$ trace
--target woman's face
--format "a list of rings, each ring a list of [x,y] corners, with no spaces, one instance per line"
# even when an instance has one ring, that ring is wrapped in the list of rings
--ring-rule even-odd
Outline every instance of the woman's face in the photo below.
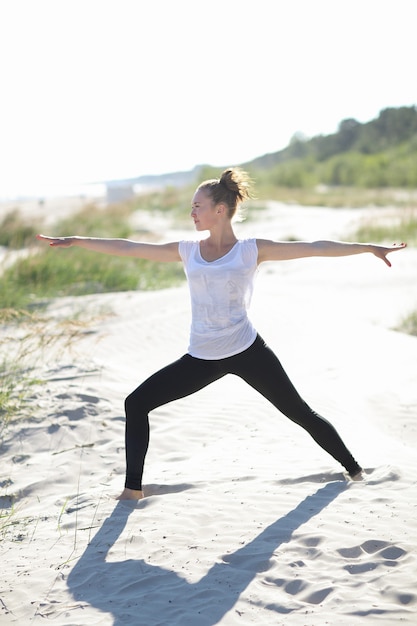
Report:
[[[219,216],[216,210],[216,207],[208,194],[202,190],[197,190],[193,197],[191,207],[192,205],[191,216],[197,230],[210,230],[218,221]]]

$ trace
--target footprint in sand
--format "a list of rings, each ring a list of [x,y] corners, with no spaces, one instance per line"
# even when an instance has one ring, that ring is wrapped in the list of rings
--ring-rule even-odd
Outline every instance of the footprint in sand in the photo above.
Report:
[[[379,540],[368,540],[361,544],[350,548],[342,548],[337,551],[343,558],[358,561],[354,563],[348,563],[343,567],[351,574],[359,574],[374,570],[380,566],[391,567],[397,566],[400,559],[406,555],[406,551],[387,542]]]
[[[77,401],[87,403],[91,403],[95,404],[100,402],[100,398],[93,396],[85,394],[77,393],[61,393],[56,396],[57,398],[67,400]]]
[[[312,590],[311,589],[311,583],[301,578],[297,578],[292,580],[282,579],[267,579],[264,584],[280,587],[288,594],[295,597],[303,602],[313,604],[321,604],[329,594],[334,590],[332,587],[328,587]],[[302,565],[300,561],[298,565]]]
[[[98,415],[101,411],[97,405],[101,402],[99,397],[77,393],[61,393],[56,396],[57,399],[65,401],[65,407],[60,415],[67,417],[71,421],[78,421],[84,419],[85,417]]]
[[[369,485],[378,485],[387,482],[396,482],[400,480],[400,474],[398,470],[390,466],[381,466],[376,468],[369,468],[365,470],[364,475],[364,482]]]
[[[404,549],[382,540],[368,540],[359,545],[347,548],[342,548],[336,551],[348,562],[343,567],[350,575],[358,575],[375,570],[380,567],[396,567],[407,554]],[[320,604],[334,591],[334,587],[323,587],[319,588],[301,577],[297,577],[293,579],[277,578],[267,578],[263,584],[280,587],[285,593],[306,603],[315,604]],[[318,547],[322,540],[320,537],[310,537],[301,542],[309,549],[309,559],[319,558],[320,554]],[[414,595],[406,590],[400,593],[396,592],[395,599],[404,604],[412,603],[415,599]],[[296,561],[290,565],[299,570],[306,565],[303,561]]]
[[[328,595],[334,591],[333,587],[314,588],[312,583],[302,578],[297,577],[293,579],[275,578],[267,578],[264,584],[273,585],[280,587],[288,594],[295,597],[303,602],[313,604],[319,604],[323,602]],[[320,558],[321,552],[317,547],[324,539],[320,537],[312,536],[300,541],[308,550],[309,559]],[[289,565],[297,570],[306,566],[304,561],[298,560]]]

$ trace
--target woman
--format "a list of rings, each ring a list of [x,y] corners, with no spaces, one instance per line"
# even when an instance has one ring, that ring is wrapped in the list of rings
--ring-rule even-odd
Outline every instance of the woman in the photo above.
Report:
[[[54,247],[76,246],[103,253],[135,257],[164,262],[183,261],[190,289],[192,312],[190,342],[187,354],[151,376],[126,398],[126,485],[118,500],[138,500],[143,498],[142,475],[149,439],[148,412],[160,406],[193,393],[229,373],[240,376],[290,419],[304,428],[322,448],[343,465],[352,479],[362,479],[362,469],[349,451],[332,425],[308,406],[295,389],[276,356],[257,333],[247,316],[256,271],[259,264],[266,261],[275,261],[317,256],[337,257],[370,252],[390,266],[387,254],[405,248],[405,243],[388,247],[378,245],[329,241],[301,242],[279,242],[262,239],[238,240],[233,229],[232,220],[241,202],[251,198],[248,175],[237,167],[224,171],[219,179],[208,180],[199,185],[193,197],[191,215],[197,231],[209,231],[209,236],[201,241],[184,241],[161,244],[142,243],[123,239],[37,236]]]

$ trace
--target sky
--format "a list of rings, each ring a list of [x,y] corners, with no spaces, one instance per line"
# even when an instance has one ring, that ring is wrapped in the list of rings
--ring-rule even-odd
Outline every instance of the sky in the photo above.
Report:
[[[191,169],[200,163],[221,167],[241,164],[261,155],[283,149],[298,131],[308,137],[335,132],[341,120],[351,118],[367,123],[387,107],[411,106],[417,103],[415,27],[417,12],[416,0],[161,0],[0,0],[0,197],[23,195],[78,184]]]

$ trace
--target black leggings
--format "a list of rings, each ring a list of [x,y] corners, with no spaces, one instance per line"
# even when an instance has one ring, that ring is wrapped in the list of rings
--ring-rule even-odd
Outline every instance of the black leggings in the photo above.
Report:
[[[145,457],[149,441],[149,428],[148,413],[154,409],[172,401],[185,397],[197,391],[228,374],[234,374],[240,377],[259,392],[287,417],[304,428],[320,446],[344,466],[351,475],[355,474],[360,468],[333,426],[325,419],[312,410],[297,392],[274,353],[258,334],[254,343],[246,350],[234,356],[217,360],[207,360],[199,359],[187,354],[154,374],[144,382],[126,398],[125,404],[126,414],[126,488],[142,490],[142,477]]]

